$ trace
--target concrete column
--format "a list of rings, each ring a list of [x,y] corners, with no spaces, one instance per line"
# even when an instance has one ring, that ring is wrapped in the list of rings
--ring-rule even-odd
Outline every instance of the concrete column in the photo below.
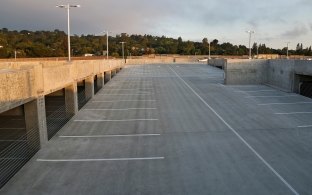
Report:
[[[104,79],[105,83],[109,82],[111,79],[111,71],[106,71],[104,74],[105,79],[104,77]]]
[[[85,95],[87,100],[93,98],[94,96],[94,78],[95,77],[91,76],[85,79]]]
[[[98,88],[103,88],[104,84],[104,73],[100,73],[102,74],[98,74],[97,77],[97,84]]]
[[[44,96],[41,96],[37,98],[37,99],[27,103],[24,106],[24,110],[26,126],[27,138],[27,142],[31,151],[28,152],[33,153],[40,149],[40,147],[44,146],[48,141],[46,118],[45,101]]]
[[[66,114],[69,118],[70,117],[77,114],[78,112],[78,105],[77,84],[75,81],[72,85],[65,87],[65,100]]]
[[[116,74],[116,69],[115,69],[111,71],[111,77],[114,77]]]

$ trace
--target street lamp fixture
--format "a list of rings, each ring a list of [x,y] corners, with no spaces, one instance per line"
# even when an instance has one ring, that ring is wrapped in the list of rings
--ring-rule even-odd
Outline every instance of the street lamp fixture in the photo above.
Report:
[[[245,32],[249,33],[249,59],[253,59],[251,57],[251,37],[253,33],[254,35],[255,31],[250,30]]]
[[[125,62],[124,49],[124,44],[127,42],[120,42],[122,45],[122,53],[123,59]]]
[[[209,52],[208,59],[211,59],[211,50],[210,47],[211,49],[210,45],[211,45],[208,39]]]
[[[106,53],[106,58],[108,61],[109,52],[109,48],[108,44],[109,42],[108,41],[109,33],[113,33],[111,31],[105,30],[107,31],[103,31],[102,33],[106,33],[106,44],[107,48]]]
[[[287,46],[287,59],[289,59],[289,46],[290,42],[286,42]]]
[[[67,18],[68,34],[68,60],[70,63],[71,59],[71,50],[70,46],[71,48],[70,43],[70,17],[69,10],[72,8],[79,8],[82,6],[78,5],[72,5],[69,4],[65,5],[58,5],[55,7],[67,9]]]

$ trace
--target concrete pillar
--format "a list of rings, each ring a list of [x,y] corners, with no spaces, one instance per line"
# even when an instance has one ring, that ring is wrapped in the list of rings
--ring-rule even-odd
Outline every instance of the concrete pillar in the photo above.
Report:
[[[114,77],[116,74],[116,69],[115,69],[111,71],[111,77]]]
[[[65,87],[65,100],[66,114],[69,118],[70,117],[77,114],[78,112],[78,106],[77,83],[75,82],[69,86]]]
[[[97,75],[97,84],[98,88],[103,88],[104,84],[104,73],[100,73],[102,74]]]
[[[31,153],[35,153],[37,151],[48,142],[48,138],[47,129],[46,118],[45,101],[44,96],[41,96],[37,98],[37,99],[27,103],[24,106],[24,111],[26,126],[27,138],[27,142],[29,146],[30,150],[29,152]]]
[[[105,79],[104,77],[104,79],[105,83],[109,82],[111,79],[111,71],[106,71],[104,74]]]
[[[85,94],[86,100],[90,99],[94,97],[94,78],[95,77],[91,76],[85,79]]]

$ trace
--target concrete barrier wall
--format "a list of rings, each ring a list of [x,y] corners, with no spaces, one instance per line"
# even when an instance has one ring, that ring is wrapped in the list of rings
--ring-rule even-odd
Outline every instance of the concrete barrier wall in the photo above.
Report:
[[[36,93],[35,82],[35,77],[34,70],[23,70],[19,71],[6,69],[7,70],[0,70],[0,113],[2,112],[18,106],[24,103],[25,101],[29,101],[34,98]]]
[[[69,63],[65,61],[27,62],[0,62],[0,113],[28,102],[40,96],[48,94],[65,87],[73,83],[86,78],[92,76],[119,68],[124,65],[122,60],[89,60],[85,61],[73,61]]]
[[[238,59],[234,60],[230,59],[228,60],[220,59],[213,59],[208,63],[215,66],[225,66],[225,84],[232,85],[244,85],[261,84],[265,84],[279,89],[280,90],[288,92],[294,92],[298,91],[298,78],[296,78],[296,75],[305,75],[312,76],[312,61],[296,60],[244,60]]]
[[[235,85],[256,84],[262,84],[266,82],[266,78],[265,71],[267,68],[268,64],[267,60],[228,60],[225,64],[225,84],[230,85]]]
[[[312,61],[304,60],[296,60],[295,63],[295,72],[296,74],[307,75],[311,76],[312,74]]]
[[[268,61],[269,65],[264,74],[264,76],[267,75],[266,84],[287,92],[292,92],[293,90],[294,79],[295,65],[295,60],[270,60]]]
[[[151,58],[133,59],[127,59],[126,62],[127,65],[132,65],[149,64],[160,64],[181,63],[193,63],[197,62],[197,58],[196,58],[189,56],[185,56],[187,57],[163,57]]]
[[[227,59],[209,59],[208,62],[209,65],[224,69],[227,63]]]

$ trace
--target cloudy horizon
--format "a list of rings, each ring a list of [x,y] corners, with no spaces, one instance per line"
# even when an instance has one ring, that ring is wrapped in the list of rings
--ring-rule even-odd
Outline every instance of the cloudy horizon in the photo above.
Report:
[[[112,31],[116,34],[124,33],[133,34],[147,34],[177,38],[180,37],[184,40],[200,41],[206,37],[210,40],[217,39],[221,42],[229,42],[235,44],[248,45],[248,34],[244,31],[251,30],[257,31],[253,37],[253,42],[261,43],[274,48],[282,48],[286,46],[286,42],[291,42],[290,48],[295,49],[297,43],[303,43],[303,47],[309,47],[312,43],[312,22],[309,20],[312,15],[312,1],[308,0],[294,0],[289,2],[281,0],[264,0],[260,1],[250,0],[210,0],[195,0],[191,2],[186,0],[162,0],[154,1],[140,0],[124,1],[108,0],[104,2],[100,0],[89,0],[88,2],[81,0],[70,0],[69,3],[74,4],[80,4],[82,8],[75,8],[71,10],[71,34],[99,34],[104,30],[108,29]],[[66,11],[54,6],[66,2],[59,0],[49,0],[47,3],[40,0],[27,0],[27,3],[16,0],[2,0],[0,11],[0,28],[7,28],[11,30],[51,30],[58,29],[66,32],[67,26]]]

